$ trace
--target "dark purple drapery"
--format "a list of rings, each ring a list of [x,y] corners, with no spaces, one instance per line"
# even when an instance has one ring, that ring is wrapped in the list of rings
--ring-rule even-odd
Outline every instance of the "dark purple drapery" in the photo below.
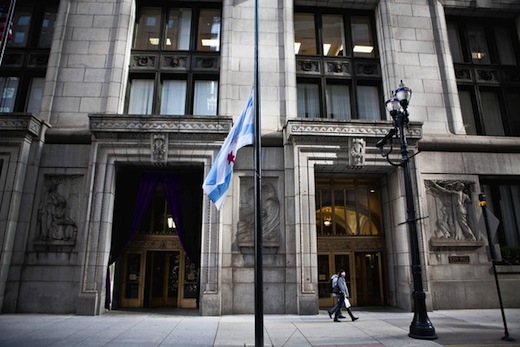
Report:
[[[186,241],[184,230],[182,203],[182,181],[180,176],[174,173],[168,173],[146,172],[141,175],[134,208],[132,223],[128,234],[118,242],[112,244],[109,260],[109,266],[119,259],[119,258],[135,236],[143,220],[147,214],[158,184],[161,184],[166,198],[168,208],[176,225],[176,231],[182,246],[189,258],[195,263],[199,260],[194,247],[186,247],[190,243]],[[109,267],[107,267],[106,294],[105,307],[109,308],[112,301],[111,295],[110,272]]]
[[[134,237],[137,233],[138,229],[147,213],[150,205],[152,201],[159,181],[159,177],[157,175],[149,173],[144,173],[141,177],[139,188],[136,200],[134,209],[132,225],[125,244],[121,252],[114,261],[118,258],[124,250],[131,242]]]
[[[181,181],[178,175],[170,174],[166,175],[161,175],[160,179],[166,199],[168,208],[176,225],[176,231],[182,246],[189,258],[193,261],[198,258],[191,252],[191,249],[186,244],[184,229],[184,221],[182,220],[181,185]]]

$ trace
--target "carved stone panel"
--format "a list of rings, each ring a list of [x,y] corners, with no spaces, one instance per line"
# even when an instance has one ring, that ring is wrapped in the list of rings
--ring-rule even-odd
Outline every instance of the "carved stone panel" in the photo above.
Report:
[[[471,70],[467,68],[455,68],[455,75],[457,80],[462,81],[472,81],[472,70]]]
[[[383,236],[354,236],[352,237],[318,237],[317,242],[318,252],[366,252],[383,251],[385,247],[385,241]]]
[[[34,244],[39,244],[63,246],[70,246],[75,244],[78,230],[78,226],[80,211],[79,212],[82,182],[82,176],[78,175],[44,175],[42,190],[37,213],[37,226]]]
[[[325,69],[327,74],[332,75],[350,76],[351,75],[351,71],[350,64],[348,61],[326,61],[325,64]]]
[[[179,70],[183,71],[189,69],[189,61],[187,57],[186,56],[172,55],[161,56],[161,69],[166,70]]]
[[[367,62],[364,62],[360,63],[356,63],[356,75],[358,76],[373,77],[377,77],[381,76],[381,73],[379,64]]]
[[[478,242],[479,236],[476,231],[476,219],[474,211],[475,201],[472,201],[472,197],[475,183],[471,181],[453,180],[425,180],[426,191],[428,200],[429,216],[432,235],[432,239],[447,240],[454,240],[460,242]]]
[[[514,83],[520,83],[520,70],[509,70],[507,71],[503,71],[503,78],[505,82]]]
[[[494,84],[499,82],[499,80],[498,71],[489,69],[477,69],[476,72],[476,76],[477,82],[486,83],[492,83]]]
[[[45,53],[32,53],[28,55],[30,56],[29,57],[27,65],[33,67],[47,67],[48,64],[49,54]]]
[[[159,235],[145,235],[137,234],[132,240],[127,249],[143,250],[141,249],[156,250],[179,250],[183,248],[178,237],[173,236]]]
[[[156,64],[157,57],[154,55],[144,55],[146,54],[140,55],[137,54],[132,56],[131,65],[132,68],[143,69],[148,69],[155,68]]]
[[[262,222],[263,246],[266,248],[279,248],[280,238],[280,202],[276,188],[276,179],[264,179],[262,183],[262,207],[261,205]],[[240,200],[239,219],[237,225],[237,243],[241,250],[254,247],[254,227],[255,221],[254,210],[255,204],[254,183],[252,178],[242,178],[240,182]]]
[[[201,70],[212,70],[216,71],[219,70],[220,66],[219,58],[218,57],[196,56],[194,59],[193,66],[194,64],[194,69]]]
[[[8,53],[4,55],[2,62],[2,66],[12,66],[12,67],[16,66],[20,66],[22,65],[25,58],[25,55],[22,53]]]
[[[365,152],[366,146],[364,138],[349,138],[349,165],[352,167],[359,167],[365,165]]]
[[[318,60],[304,59],[306,60],[297,60],[296,66],[297,70],[298,73],[317,74],[321,72],[320,65],[320,61]]]
[[[164,164],[167,162],[168,152],[167,154],[168,148],[168,138],[166,134],[153,134],[151,137],[151,159],[152,163],[159,164]]]

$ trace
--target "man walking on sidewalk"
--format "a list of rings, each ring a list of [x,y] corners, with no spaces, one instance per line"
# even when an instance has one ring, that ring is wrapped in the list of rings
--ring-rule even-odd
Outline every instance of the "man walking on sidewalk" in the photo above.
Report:
[[[335,293],[337,300],[335,306],[328,310],[329,317],[332,318],[332,314],[334,314],[334,322],[340,322],[339,318],[347,318],[341,315],[341,309],[344,305],[345,298],[349,296],[349,293],[346,284],[345,279],[346,273],[344,270],[340,270],[338,278],[335,287],[336,288]],[[348,312],[353,322],[359,318],[358,317],[354,317],[352,313],[348,307],[346,312]]]

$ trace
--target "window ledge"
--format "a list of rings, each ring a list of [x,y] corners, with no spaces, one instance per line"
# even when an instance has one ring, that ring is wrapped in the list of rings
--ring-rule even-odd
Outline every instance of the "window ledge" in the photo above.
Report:
[[[202,116],[184,116],[180,117],[164,116],[112,114],[111,114],[89,114],[90,122],[89,129],[95,138],[120,138],[126,136],[132,137],[136,133],[167,133],[171,135],[190,135],[194,134],[223,139],[229,132],[232,125],[232,118],[228,117]]]

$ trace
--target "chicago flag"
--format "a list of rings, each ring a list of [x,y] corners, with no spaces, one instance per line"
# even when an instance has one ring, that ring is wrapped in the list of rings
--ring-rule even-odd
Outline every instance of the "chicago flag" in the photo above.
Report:
[[[217,155],[213,164],[202,186],[205,192],[219,211],[223,204],[226,196],[227,191],[230,185],[233,172],[233,168],[236,156],[239,149],[245,146],[253,143],[254,137],[254,103],[253,92],[248,99],[245,107],[224,142],[221,149]]]

